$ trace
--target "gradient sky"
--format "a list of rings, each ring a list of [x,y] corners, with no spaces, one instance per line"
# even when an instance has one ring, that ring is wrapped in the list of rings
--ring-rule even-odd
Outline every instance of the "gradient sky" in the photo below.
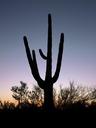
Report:
[[[31,49],[35,49],[40,71],[42,78],[44,78],[45,66],[44,60],[40,56],[38,50],[41,47],[46,54],[47,42],[47,27],[48,13],[52,13],[53,29],[53,74],[55,70],[59,41],[61,32],[64,32],[65,38],[64,53],[61,71],[60,76],[56,84],[56,87],[61,84],[64,86],[68,86],[69,82],[73,80],[78,83],[83,85],[90,86],[96,86],[96,0],[0,0],[0,98],[10,98],[12,94],[10,90],[12,86],[16,85],[20,85],[21,80],[27,83],[31,89],[32,85],[37,83],[32,76],[30,70],[27,59],[23,42],[23,37],[25,34],[28,38],[29,44]]]

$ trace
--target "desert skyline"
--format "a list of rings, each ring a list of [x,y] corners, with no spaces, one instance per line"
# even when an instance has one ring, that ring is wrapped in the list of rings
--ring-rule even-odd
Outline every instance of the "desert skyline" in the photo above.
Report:
[[[96,4],[95,0],[87,0],[89,1],[83,0],[59,0],[55,1],[47,0],[46,1],[42,0],[41,1],[35,0],[14,1],[10,0],[9,1],[1,0],[0,3],[0,14],[1,18],[0,23],[0,98],[5,98],[11,97],[11,93],[10,88],[15,85],[20,85],[20,81],[24,81],[28,84],[29,88],[32,88],[32,85],[37,83],[32,76],[30,70],[27,60],[25,51],[24,46],[23,37],[25,34],[28,38],[29,44],[31,48],[36,50],[36,55],[38,62],[40,74],[44,79],[45,68],[45,64],[42,60],[39,55],[38,48],[42,48],[45,53],[47,48],[47,20],[48,13],[52,13],[53,36],[53,72],[54,74],[57,57],[59,43],[60,33],[64,31],[64,51],[62,64],[59,78],[56,84],[57,88],[61,83],[64,87],[69,85],[69,82],[74,80],[76,82],[85,86],[91,86],[91,87],[96,85],[96,56]]]

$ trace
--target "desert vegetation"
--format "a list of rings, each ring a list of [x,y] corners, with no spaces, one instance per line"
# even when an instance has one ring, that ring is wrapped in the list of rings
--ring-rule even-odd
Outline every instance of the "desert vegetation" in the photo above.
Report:
[[[88,111],[95,111],[96,109],[96,88],[89,88],[82,86],[77,85],[73,82],[70,82],[69,87],[63,88],[61,85],[58,91],[55,89],[53,89],[53,95],[54,109],[53,109],[49,112],[65,112],[69,111],[69,110],[73,112],[74,111],[79,111],[83,112]],[[9,91],[12,91],[12,96],[17,102],[17,104],[10,102],[4,102],[0,101],[0,112],[35,112],[46,112],[46,110],[44,106],[44,91],[38,86],[34,85],[34,88],[30,91],[28,88],[27,84],[21,81],[20,84],[22,85],[18,86],[12,86],[11,90]]]

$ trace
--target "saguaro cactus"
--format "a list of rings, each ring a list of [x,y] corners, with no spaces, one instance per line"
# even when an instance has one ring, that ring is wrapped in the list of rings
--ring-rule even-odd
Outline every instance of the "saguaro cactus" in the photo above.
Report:
[[[46,59],[46,71],[45,80],[42,80],[39,74],[36,58],[35,50],[32,50],[32,54],[31,56],[29,45],[28,47],[28,42],[26,36],[24,36],[24,42],[27,56],[28,60],[33,76],[37,82],[40,87],[40,88],[44,89],[44,105],[47,110],[50,109],[52,109],[54,107],[53,96],[53,85],[57,80],[59,76],[61,66],[63,51],[64,38],[64,34],[62,32],[61,34],[59,47],[59,51],[57,61],[57,65],[56,70],[54,76],[52,76],[52,25],[51,14],[48,14],[48,41],[47,52],[47,56],[45,55],[44,54],[40,48],[39,51],[39,52],[41,56],[45,61]]]

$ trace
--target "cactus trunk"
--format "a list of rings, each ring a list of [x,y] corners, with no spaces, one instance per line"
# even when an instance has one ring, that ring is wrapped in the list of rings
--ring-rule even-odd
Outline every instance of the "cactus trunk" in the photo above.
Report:
[[[54,106],[53,95],[53,88],[52,83],[47,83],[49,84],[45,86],[47,87],[44,89],[44,108],[48,111],[53,110]]]

